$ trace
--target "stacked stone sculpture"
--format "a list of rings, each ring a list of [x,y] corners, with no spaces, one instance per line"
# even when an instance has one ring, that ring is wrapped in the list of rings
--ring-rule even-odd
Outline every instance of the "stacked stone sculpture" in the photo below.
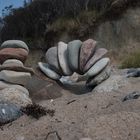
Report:
[[[20,116],[22,113],[20,112],[20,108],[23,107],[27,106],[28,104],[32,104],[32,102],[30,98],[29,97],[29,92],[26,88],[26,85],[29,80],[30,80],[33,73],[33,70],[24,66],[24,62],[26,61],[29,51],[28,47],[23,41],[15,40],[7,40],[9,41],[5,41],[0,47],[0,124],[2,124],[13,120]]]
[[[110,61],[110,59],[106,57],[104,59],[105,54],[108,52],[105,48],[101,48],[97,47],[98,43],[94,40],[93,39],[89,39],[83,42],[79,41],[81,40],[76,40],[72,41],[67,44],[63,42],[59,42],[57,47],[53,47],[48,50],[45,57],[46,59],[46,63],[39,62],[38,64],[41,71],[48,77],[54,80],[59,80],[63,76],[70,76],[75,72],[81,75],[82,75],[81,78],[82,80],[86,80],[86,86],[94,87],[102,82],[107,79],[110,75],[110,73],[108,65]]]

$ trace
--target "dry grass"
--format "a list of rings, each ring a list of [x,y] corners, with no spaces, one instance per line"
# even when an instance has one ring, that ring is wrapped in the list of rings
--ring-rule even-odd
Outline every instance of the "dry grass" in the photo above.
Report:
[[[53,32],[58,31],[56,32],[68,31],[72,29],[74,29],[78,27],[78,25],[77,21],[73,18],[66,18],[62,17],[64,18],[60,18],[55,21],[55,22],[48,26],[48,30],[51,31],[55,31]]]
[[[48,27],[48,32],[56,32],[60,34],[64,32],[66,32],[71,35],[74,36],[72,35],[80,36],[78,37],[84,36],[87,32],[91,31],[91,26],[93,27],[95,24],[97,20],[98,16],[97,12],[95,11],[82,11],[80,14],[75,17],[72,18],[68,17],[70,18],[64,17],[62,17],[58,19],[50,25]]]
[[[134,52],[130,55],[127,55],[122,62],[120,67],[123,68],[136,68],[140,67],[140,51],[136,52]]]

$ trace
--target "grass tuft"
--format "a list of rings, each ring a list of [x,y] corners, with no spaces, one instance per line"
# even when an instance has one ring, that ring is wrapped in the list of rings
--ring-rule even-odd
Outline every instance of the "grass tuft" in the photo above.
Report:
[[[140,67],[140,51],[136,52],[135,52],[130,55],[130,54],[127,56],[126,57],[122,62],[120,68],[136,68]]]

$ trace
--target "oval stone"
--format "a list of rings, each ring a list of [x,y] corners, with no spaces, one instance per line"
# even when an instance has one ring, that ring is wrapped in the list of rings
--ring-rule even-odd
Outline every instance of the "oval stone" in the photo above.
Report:
[[[108,52],[107,49],[103,48],[100,48],[96,50],[94,54],[89,60],[86,64],[84,68],[84,72],[87,72],[96,62],[102,58],[103,58],[104,55]]]
[[[19,48],[5,48],[1,50],[0,51],[0,62],[1,64],[8,59],[17,59],[23,62],[24,63],[27,58],[28,54],[28,53],[25,49]]]
[[[73,72],[70,70],[68,63],[68,57],[67,44],[63,42],[59,42],[58,45],[58,57],[59,63],[64,75],[68,76],[72,75]]]
[[[61,73],[61,69],[59,65],[58,56],[58,48],[57,47],[53,47],[49,49],[48,50],[46,53],[45,57],[47,64],[50,64],[48,65],[52,66],[52,68],[53,70],[59,72],[57,73]]]
[[[4,102],[1,102],[0,105],[0,125],[4,125],[5,124],[13,121],[17,119],[21,116],[22,116],[23,113],[20,111],[20,107],[17,106],[13,104]]]
[[[94,53],[96,49],[96,46],[97,42],[96,41],[92,39],[87,39],[89,40],[84,41],[81,48],[80,53],[80,71],[83,72],[84,67],[87,62],[92,56]]]
[[[79,66],[79,61],[80,49],[82,45],[82,42],[79,40],[75,40],[68,43],[68,60],[70,69],[74,72],[78,72]]]
[[[0,91],[0,102],[4,101],[2,102],[8,102],[16,105],[20,107],[24,107],[30,104],[32,104],[32,102],[28,95],[26,95],[23,91],[18,89],[15,87],[8,87],[10,88],[6,88]]]
[[[3,66],[19,66],[23,67],[24,66],[22,62],[20,60],[14,59],[9,59],[5,61],[4,62],[2,65]]]
[[[19,72],[7,70],[4,70],[0,72],[0,80],[2,80],[10,83],[17,84],[25,86],[31,78],[31,74],[26,72]]]
[[[111,71],[109,67],[106,67],[104,70],[99,73],[96,77],[90,78],[87,80],[86,85],[86,86],[90,87],[94,87],[98,85],[110,77],[110,73]]]
[[[50,65],[45,63],[39,62],[38,64],[41,71],[48,77],[54,80],[59,80],[61,77],[59,74],[52,70]]]
[[[25,92],[23,93],[29,96],[29,91],[24,87],[19,85],[13,84],[7,83],[9,82],[0,81],[0,90],[4,90],[2,89],[13,87],[22,91],[23,92]]]
[[[110,60],[109,58],[102,58],[102,59],[96,62],[88,71],[85,75],[87,75],[89,77],[93,77],[100,73],[105,67],[109,64]]]
[[[16,66],[12,65],[14,66],[10,65],[8,67],[8,63],[6,66],[0,65],[0,71],[5,70],[9,70],[19,72],[26,72],[31,74],[32,75],[36,74],[35,73],[33,69],[31,68],[26,67],[22,66]]]
[[[22,48],[28,51],[29,53],[29,49],[25,42],[24,42],[20,40],[8,40],[4,42],[3,42],[0,48],[0,49],[7,48]]]

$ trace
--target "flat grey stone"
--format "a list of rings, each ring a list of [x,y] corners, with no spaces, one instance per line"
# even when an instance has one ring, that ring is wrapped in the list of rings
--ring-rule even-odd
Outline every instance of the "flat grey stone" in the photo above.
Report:
[[[29,49],[25,42],[24,42],[20,40],[8,40],[4,42],[3,42],[0,48],[0,49],[7,48],[22,48],[28,51],[29,53]]]
[[[82,42],[79,40],[75,40],[68,43],[68,60],[70,68],[73,72],[78,72],[79,66],[79,61],[80,49],[82,45]]]
[[[88,75],[88,77],[93,77],[97,75],[99,73],[109,64],[110,60],[109,58],[103,58],[101,59],[94,64],[87,72],[85,75]]]
[[[57,73],[61,73],[61,70],[58,59],[58,48],[56,47],[52,47],[49,49],[48,50],[46,53],[45,57],[47,64],[50,64],[48,65],[52,66],[52,68],[53,70],[59,72]]]
[[[0,80],[2,80],[10,83],[17,84],[25,86],[27,83],[31,78],[31,74],[26,72],[19,72],[8,70],[2,70],[0,73]]]
[[[2,65],[3,66],[19,66],[23,67],[24,66],[22,62],[20,60],[14,59],[9,59],[5,61],[4,62]]]
[[[96,76],[97,75],[109,64],[110,60],[109,58],[103,58],[101,59],[94,64],[85,74],[79,77],[78,81],[84,81],[88,80],[88,79]]]
[[[109,67],[107,67],[102,71],[100,72],[102,73],[100,73],[95,77],[88,79],[87,84],[86,82],[86,86],[90,87],[94,87],[98,85],[110,77],[111,71]]]
[[[41,71],[48,77],[54,80],[59,80],[61,77],[59,74],[52,70],[50,65],[45,63],[39,62],[38,65]]]
[[[68,76],[72,75],[73,72],[70,70],[68,63],[68,57],[67,44],[63,42],[59,42],[58,45],[58,55],[59,63],[64,75]]]
[[[100,48],[96,50],[95,53],[89,60],[86,64],[83,71],[86,72],[99,60],[102,58],[103,58],[103,57],[108,51],[104,48]]]
[[[4,102],[0,103],[0,125],[3,125],[7,123],[11,122],[19,118],[22,114],[21,110],[20,112],[20,107],[17,107],[16,105],[9,103]]]

